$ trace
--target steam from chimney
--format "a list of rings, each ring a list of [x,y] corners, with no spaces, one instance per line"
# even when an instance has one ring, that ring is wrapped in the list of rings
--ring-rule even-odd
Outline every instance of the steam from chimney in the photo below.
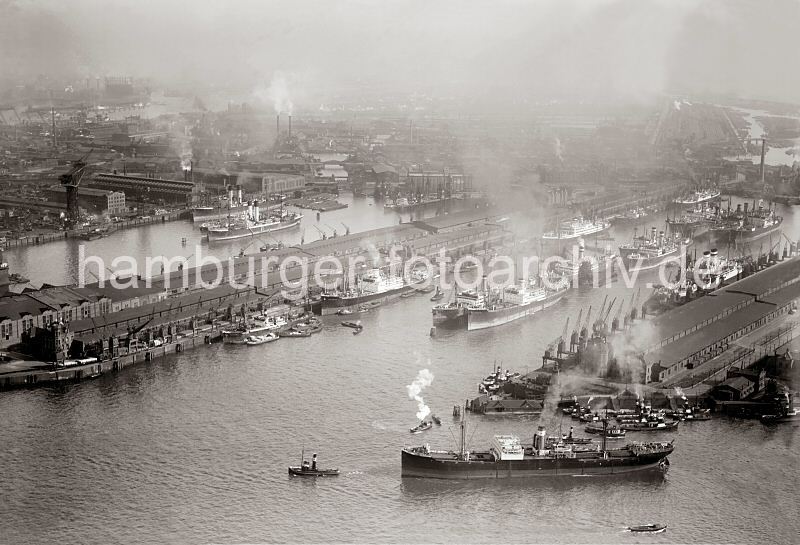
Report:
[[[280,72],[275,72],[268,88],[259,87],[254,92],[256,97],[264,101],[272,103],[276,114],[287,113],[290,115],[293,113],[293,104],[291,100],[287,81],[285,75]]]
[[[555,139],[555,147],[554,151],[560,162],[564,163],[562,152],[563,154],[563,146],[559,138],[557,136]]]
[[[416,416],[419,421],[423,421],[431,412],[430,408],[425,403],[420,393],[433,382],[434,376],[428,369],[419,370],[419,373],[411,384],[406,386],[409,398],[417,402],[418,409]]]

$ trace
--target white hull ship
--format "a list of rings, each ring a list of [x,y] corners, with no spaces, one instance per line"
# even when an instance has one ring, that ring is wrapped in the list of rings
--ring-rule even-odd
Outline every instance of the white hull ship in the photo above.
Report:
[[[705,190],[695,191],[691,194],[676,198],[674,202],[678,204],[686,204],[693,205],[715,199],[721,196],[721,192],[716,189],[707,189]]]
[[[258,203],[254,202],[246,218],[237,220],[229,218],[226,224],[210,226],[207,231],[208,242],[214,242],[239,239],[287,229],[298,226],[303,218],[301,214],[284,212],[271,216],[267,215],[262,220]]]
[[[418,286],[427,280],[427,274],[413,270],[408,280],[398,275],[386,274],[380,269],[375,268],[365,272],[356,278],[356,288],[347,290],[336,289],[322,294],[319,303],[312,307],[314,312],[321,315],[342,314],[361,310],[361,305],[381,303],[397,298],[406,293],[416,290]]]
[[[712,291],[722,286],[739,277],[742,271],[742,265],[736,261],[719,257],[717,249],[715,248],[709,251],[705,251],[703,256],[694,267],[694,281],[699,289],[705,292]]]
[[[240,188],[238,191],[238,199],[235,199],[233,190],[228,192],[227,202],[223,199],[217,202],[217,206],[199,206],[192,208],[192,217],[193,223],[209,223],[215,220],[221,221],[228,217],[242,217],[247,214],[250,209],[249,203],[243,200],[242,192]]]
[[[650,270],[655,268],[678,256],[683,244],[688,244],[692,241],[681,240],[677,237],[667,238],[662,230],[657,236],[655,227],[653,227],[650,236],[635,237],[632,243],[619,248],[620,256],[626,269],[630,272]]]
[[[558,240],[566,240],[575,239],[604,231],[610,227],[610,223],[604,220],[589,220],[579,217],[569,221],[562,222],[555,231],[546,232],[542,237],[545,241]]]
[[[467,307],[466,314],[467,330],[471,331],[499,326],[529,316],[553,306],[561,300],[569,288],[569,282],[562,277],[550,280],[556,289],[549,289],[542,286],[512,286],[504,288],[496,294],[491,294],[485,298],[482,306]]]

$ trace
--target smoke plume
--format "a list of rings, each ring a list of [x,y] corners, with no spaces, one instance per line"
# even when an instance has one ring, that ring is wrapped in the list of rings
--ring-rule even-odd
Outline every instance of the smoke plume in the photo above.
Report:
[[[563,146],[559,138],[555,137],[554,151],[556,155],[560,162],[564,163],[563,154]]]
[[[406,386],[409,398],[417,402],[418,409],[416,416],[419,421],[423,421],[431,412],[430,408],[425,403],[421,395],[422,391],[432,383],[434,376],[428,369],[422,369],[411,384]]]
[[[271,81],[269,87],[261,86],[254,91],[254,95],[259,99],[266,102],[271,102],[276,114],[285,114],[292,115],[293,111],[293,104],[290,98],[289,86],[286,78],[284,74],[280,72],[276,72],[273,76]]]

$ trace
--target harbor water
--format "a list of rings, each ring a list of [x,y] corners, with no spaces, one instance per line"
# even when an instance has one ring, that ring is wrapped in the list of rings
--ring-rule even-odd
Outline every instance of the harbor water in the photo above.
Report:
[[[4,392],[0,397],[0,543],[470,542],[637,543],[642,538],[624,531],[629,524],[667,523],[667,533],[647,537],[648,543],[764,543],[796,543],[800,528],[796,513],[800,495],[791,476],[798,471],[797,424],[768,428],[757,421],[725,419],[681,424],[677,432],[660,435],[629,434],[628,440],[675,440],[676,446],[666,477],[472,482],[400,479],[400,449],[405,445],[428,443],[434,448],[456,448],[457,426],[451,417],[452,407],[477,394],[477,384],[497,364],[519,373],[539,368],[544,348],[560,334],[567,317],[609,296],[631,297],[628,289],[617,287],[607,290],[574,290],[552,310],[497,328],[479,331],[442,331],[430,338],[430,295],[400,299],[361,315],[365,331],[356,336],[335,317],[326,317],[321,334],[252,347],[217,345],[136,366],[86,382],[59,387]],[[122,246],[144,255],[181,255],[181,237],[198,234],[189,223],[128,230],[88,244],[96,254],[112,257]],[[516,433],[528,444],[539,423],[555,434],[561,424],[565,433],[572,421],[549,413],[542,416],[469,416],[468,448],[484,448],[495,433]],[[14,270],[39,280],[63,281],[75,272],[77,253],[66,242],[7,253]],[[418,436],[407,431],[416,424],[416,403],[408,398],[406,386],[426,367],[435,377],[422,396],[443,424]],[[340,477],[305,481],[287,476],[287,466],[299,463],[301,450],[318,453],[322,467],[339,467]],[[338,212],[354,231],[398,222],[396,216],[381,211],[354,213],[363,204],[321,216],[329,224]],[[795,240],[800,233],[799,214],[783,209]],[[617,245],[632,232],[628,228],[613,232]],[[238,244],[219,251],[238,252]]]

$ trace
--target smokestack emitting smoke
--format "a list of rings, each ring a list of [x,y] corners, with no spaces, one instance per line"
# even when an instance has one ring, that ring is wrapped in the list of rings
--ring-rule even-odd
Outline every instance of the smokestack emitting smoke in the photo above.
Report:
[[[563,148],[562,144],[559,138],[557,136],[555,139],[555,153],[559,160],[563,163],[563,155],[562,157]]]
[[[292,132],[292,117],[291,112],[288,117],[288,136],[291,140]]]
[[[280,135],[280,114],[279,112],[276,116],[276,134]]]
[[[418,410],[416,414],[418,420],[422,421],[431,413],[430,409],[425,403],[421,395],[421,392],[432,383],[434,376],[428,369],[422,369],[418,374],[412,383],[412,384],[406,386],[409,398],[415,400],[418,405]]]

